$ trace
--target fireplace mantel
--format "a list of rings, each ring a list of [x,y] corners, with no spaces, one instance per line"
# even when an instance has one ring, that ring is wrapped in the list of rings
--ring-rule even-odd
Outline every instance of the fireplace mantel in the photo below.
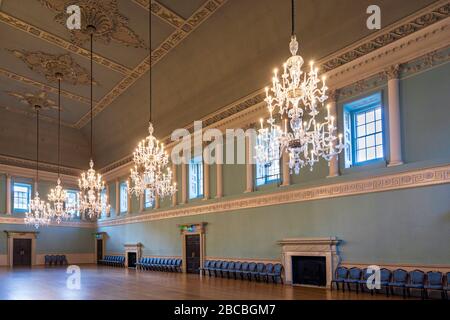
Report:
[[[288,284],[292,284],[292,256],[321,256],[326,258],[327,282],[327,287],[331,287],[331,282],[335,270],[339,262],[339,259],[337,247],[340,241],[335,237],[322,237],[318,238],[289,238],[278,241],[278,244],[282,246],[282,261],[285,272],[285,282]]]
[[[142,245],[141,243],[138,243],[134,244],[124,244],[125,252],[125,266],[128,267],[128,254],[129,252],[133,252],[136,253],[136,259],[137,263],[140,259],[141,257],[141,251]]]

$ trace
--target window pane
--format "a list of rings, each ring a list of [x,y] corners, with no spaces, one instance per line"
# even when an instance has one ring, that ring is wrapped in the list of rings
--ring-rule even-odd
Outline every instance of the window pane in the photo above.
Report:
[[[126,183],[122,182],[120,186],[120,212],[123,213],[128,211],[128,202],[127,187]]]
[[[366,130],[364,125],[357,127],[357,137],[361,137],[366,135]]]
[[[364,138],[359,138],[358,141],[358,150],[363,149],[366,147],[365,138],[363,137]]]
[[[370,147],[372,148],[368,148],[367,151],[367,160],[371,160],[375,159],[375,147]]]
[[[366,133],[367,135],[372,134],[376,133],[375,132],[375,122],[371,122],[373,123],[369,123],[366,128]]]
[[[361,113],[356,116],[356,124],[357,126],[362,125],[366,123],[365,118],[365,113]]]
[[[361,162],[366,161],[366,151],[364,148],[363,150],[359,150],[357,154],[357,162]]]
[[[192,199],[200,197],[203,195],[203,166],[202,157],[199,156],[192,159],[190,164],[189,167],[189,198]]]
[[[29,204],[31,197],[31,185],[22,183],[14,183],[13,186],[13,210],[16,211],[27,211],[29,206]]]
[[[375,121],[375,114],[373,109],[372,111],[370,111],[366,112],[366,123],[369,123]]]
[[[382,133],[378,133],[377,135],[376,133],[376,145],[381,145],[383,144],[382,137]]]
[[[376,120],[381,120],[381,109],[380,107],[376,109],[375,112]]]
[[[373,135],[369,136],[367,136],[366,139],[366,147],[371,147],[375,146],[375,136]]]
[[[377,152],[376,157],[378,158],[382,158],[384,157],[383,146],[377,146],[376,149],[376,154]]]
[[[382,130],[382,122],[380,121],[376,121],[376,132],[381,132]]]

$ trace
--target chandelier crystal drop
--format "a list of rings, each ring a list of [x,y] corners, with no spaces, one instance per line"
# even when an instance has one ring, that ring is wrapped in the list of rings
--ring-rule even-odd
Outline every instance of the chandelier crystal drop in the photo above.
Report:
[[[49,211],[49,205],[45,201],[40,199],[38,190],[39,174],[39,115],[40,107],[35,105],[37,126],[36,124],[37,131],[36,138],[37,142],[36,145],[37,149],[36,164],[36,173],[35,196],[30,202],[28,210],[25,214],[24,222],[28,225],[33,225],[37,229],[43,225],[48,225],[51,220],[51,215]]]
[[[327,89],[324,76],[319,80],[318,70],[311,61],[309,71],[303,71],[304,59],[298,54],[299,44],[293,31],[289,47],[292,55],[283,65],[283,71],[279,76],[279,71],[275,68],[271,88],[265,88],[266,96],[265,101],[269,110],[268,128],[264,128],[262,121],[261,128],[258,132],[256,144],[256,160],[266,164],[270,161],[280,159],[283,152],[287,151],[289,158],[289,166],[291,173],[299,174],[302,167],[309,166],[311,171],[315,163],[322,158],[329,161],[343,150],[342,135],[339,135],[339,142],[336,136],[336,124],[328,106],[326,116],[321,111],[327,98]],[[292,9],[293,25],[292,29],[294,32],[294,1],[292,1]],[[278,118],[273,115],[277,110],[279,114]],[[283,123],[277,126],[277,120]]]
[[[152,70],[151,66],[149,72],[150,80],[149,121],[149,125],[148,129],[149,135],[139,143],[133,154],[134,167],[130,169],[130,182],[127,182],[128,193],[136,195],[136,197],[145,196],[147,201],[154,203],[156,197],[162,198],[174,195],[176,191],[176,183],[172,182],[172,172],[168,166],[169,162],[169,157],[167,153],[164,149],[164,144],[159,142],[154,136],[154,128],[151,119],[152,95]],[[149,46],[151,49],[151,14],[149,11]]]
[[[91,89],[90,102],[91,134],[90,138],[91,154],[91,158],[89,164],[90,168],[85,172],[82,173],[79,182],[79,188],[80,190],[78,198],[78,210],[83,213],[90,219],[100,218],[103,212],[108,213],[111,207],[107,203],[107,198],[106,194],[102,202],[102,192],[106,186],[101,175],[94,170],[93,153],[93,96],[92,92],[93,84],[93,77],[92,73],[93,69],[93,35],[96,30],[94,26],[90,25],[86,27],[90,34],[90,62],[91,70],[90,85]]]
[[[62,74],[58,72],[55,76],[58,80],[58,140],[57,144],[58,169],[58,176],[57,183],[55,188],[51,189],[48,195],[48,201],[49,203],[48,208],[51,216],[59,225],[63,220],[67,220],[71,218],[70,212],[67,203],[67,194],[66,190],[62,187],[61,183],[60,174],[60,151],[61,119],[61,107],[60,103],[61,85]]]

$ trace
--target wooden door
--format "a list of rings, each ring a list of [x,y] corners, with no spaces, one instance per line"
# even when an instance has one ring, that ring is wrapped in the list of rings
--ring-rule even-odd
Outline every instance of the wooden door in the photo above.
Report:
[[[200,263],[200,235],[186,235],[186,272],[189,273],[199,273]]]
[[[13,266],[31,266],[32,262],[31,256],[32,240],[30,239],[13,239]]]
[[[97,262],[103,259],[103,240],[101,239],[97,239],[96,246],[97,244]]]

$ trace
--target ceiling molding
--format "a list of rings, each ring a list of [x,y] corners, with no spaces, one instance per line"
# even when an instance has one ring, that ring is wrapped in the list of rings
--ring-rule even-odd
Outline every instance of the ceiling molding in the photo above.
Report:
[[[205,204],[185,206],[156,210],[151,210],[146,213],[138,215],[130,215],[109,220],[98,221],[97,224],[100,227],[112,226],[158,220],[192,216],[227,212],[236,213],[244,209],[272,206],[318,200],[374,193],[445,184],[450,183],[450,165],[431,168],[412,170],[405,172],[390,174],[385,174],[363,179],[358,179],[347,182],[335,183],[329,183],[322,186],[293,188],[277,191],[270,194],[250,195],[234,200],[226,200]]]
[[[172,33],[159,47],[152,51],[151,56],[151,66],[153,67],[157,63],[172,50],[205,21],[224,4],[229,0],[207,0],[186,22],[186,23]],[[132,71],[131,75],[125,78],[118,84],[94,106],[94,116],[95,116],[108,107],[114,100],[122,94],[135,82],[147,72],[149,67],[148,63],[149,57],[147,57]],[[75,125],[76,128],[81,129],[89,122],[90,117],[90,113],[86,113]]]
[[[175,12],[162,4],[156,1],[152,0],[151,3],[151,8],[152,14],[158,17],[165,22],[175,28],[179,28],[185,23],[185,19],[180,16]],[[131,1],[148,11],[149,9],[149,0],[133,0]]]
[[[0,21],[10,26],[27,33],[42,40],[85,58],[89,60],[90,58],[90,51],[76,45],[57,36],[47,32],[37,27],[10,15],[4,12],[0,12]],[[93,58],[96,63],[116,72],[126,75],[130,74],[132,70],[120,64],[94,53]]]
[[[36,161],[0,155],[0,172],[12,176],[16,176],[26,178],[35,179],[36,175]],[[40,162],[39,165],[39,180],[44,181],[56,181],[58,174],[58,167],[57,165]],[[64,183],[74,186],[78,186],[78,177],[81,173],[81,170],[61,166],[61,177]]]
[[[31,79],[8,70],[0,68],[0,74],[12,80],[14,80],[23,84],[35,87],[40,89],[44,91],[50,92],[58,95],[58,89],[54,87],[48,85]],[[65,90],[61,90],[61,95],[72,100],[83,103],[88,105],[90,104],[90,100],[84,97],[77,95]]]

